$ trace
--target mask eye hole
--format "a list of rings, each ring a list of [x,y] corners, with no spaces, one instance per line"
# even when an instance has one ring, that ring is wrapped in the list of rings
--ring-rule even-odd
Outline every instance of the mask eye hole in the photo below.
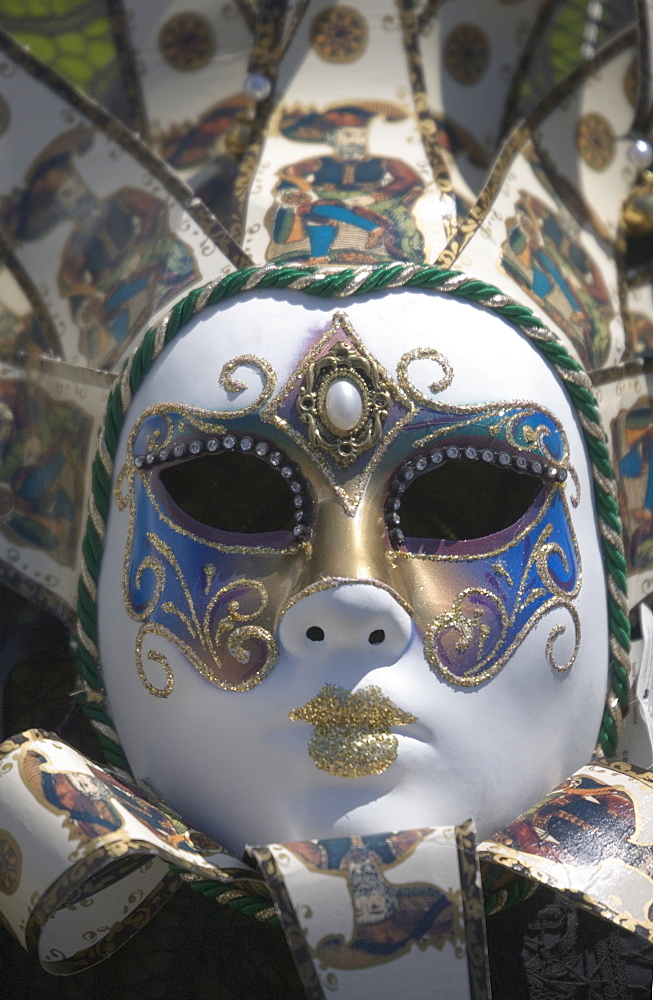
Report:
[[[311,500],[307,483],[295,465],[269,443],[246,436],[225,435],[224,439],[212,438],[206,441],[177,442],[153,456],[141,456],[134,461],[137,467],[157,466],[156,475],[165,492],[183,514],[204,527],[233,535],[270,535],[278,532],[287,533],[298,542],[307,539],[310,533]]]
[[[567,474],[565,469],[547,463],[536,457],[488,448],[450,446],[420,455],[400,468],[391,483],[386,505],[386,522],[393,547],[404,545],[410,549],[415,548],[411,540],[467,541],[493,535],[517,523],[531,508],[547,483],[565,481]]]

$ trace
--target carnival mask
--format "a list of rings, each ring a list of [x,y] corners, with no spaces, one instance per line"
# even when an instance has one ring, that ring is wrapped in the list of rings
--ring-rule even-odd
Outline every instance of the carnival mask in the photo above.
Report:
[[[482,837],[492,833],[590,758],[597,739],[608,679],[605,579],[595,518],[590,468],[577,418],[557,375],[528,337],[496,314],[444,295],[396,289],[383,295],[318,302],[299,292],[246,295],[198,314],[157,358],[131,402],[120,439],[99,584],[99,643],[109,709],[134,775],[195,824],[231,846],[454,823],[473,815]]]

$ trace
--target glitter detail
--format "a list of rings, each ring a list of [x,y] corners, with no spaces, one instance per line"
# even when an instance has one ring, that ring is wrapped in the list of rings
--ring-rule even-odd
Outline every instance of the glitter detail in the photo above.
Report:
[[[510,613],[501,595],[484,588],[470,587],[460,592],[454,600],[451,609],[437,616],[425,629],[424,651],[431,668],[449,682],[462,687],[478,686],[496,675],[512,656],[515,650],[540,620],[556,608],[569,613],[574,631],[574,645],[567,662],[559,663],[553,654],[556,641],[566,630],[566,626],[555,623],[546,641],[546,657],[550,667],[559,672],[566,672],[574,665],[580,645],[581,631],[579,615],[573,603],[581,588],[582,574],[576,538],[565,505],[565,512],[576,568],[569,590],[560,585],[549,563],[554,559],[560,559],[566,564],[571,557],[566,555],[559,543],[552,540],[552,524],[546,525],[534,545],[523,568]],[[545,599],[515,631],[518,618],[532,602],[541,598]],[[533,587],[533,569],[544,587]],[[492,570],[502,569],[495,563]]]
[[[138,676],[148,693],[158,698],[167,698],[172,692],[174,684],[174,676],[168,660],[164,654],[155,650],[149,650],[147,654],[147,660],[158,664],[163,668],[166,680],[163,687],[158,687],[148,678],[143,661],[143,641],[148,636],[155,635],[164,640],[171,639],[171,632],[155,623],[148,623],[141,628],[137,637],[135,649]]]
[[[133,620],[143,622],[136,640],[136,663],[138,675],[147,692],[159,698],[167,698],[173,690],[174,677],[166,654],[149,648],[145,659],[162,667],[165,675],[165,684],[159,688],[147,675],[143,659],[145,639],[154,637],[177,648],[188,662],[204,677],[217,687],[232,691],[247,691],[259,684],[273,668],[278,657],[277,643],[269,631],[252,623],[265,609],[268,602],[267,592],[261,581],[241,578],[221,588],[213,587],[215,576],[213,564],[208,564],[204,571],[205,580],[204,595],[210,596],[203,615],[171,547],[150,532],[148,538],[156,554],[142,558],[135,575],[135,588],[139,588],[143,575],[146,571],[154,575],[153,593],[143,610],[136,610],[130,585],[128,564],[131,537],[128,541],[124,571],[123,593],[126,610]],[[162,600],[169,575],[174,576],[185,600],[185,607],[179,607],[171,600]],[[261,662],[254,671],[251,666],[253,652],[258,645],[263,651]],[[241,605],[253,597],[259,600],[253,610],[242,610]],[[155,614],[163,617],[168,625],[152,619]],[[225,672],[229,664],[229,677]]]
[[[400,709],[374,684],[353,693],[335,684],[325,684],[317,695],[305,705],[289,712],[291,721],[303,721],[314,725],[315,729],[308,746],[309,755],[318,768],[334,775],[345,777],[355,777],[383,773],[397,757],[398,738],[389,731],[391,727],[408,725],[418,722],[417,717]]]
[[[434,395],[440,393],[450,386],[454,377],[453,368],[447,359],[436,350],[428,348],[416,348],[402,355],[397,366],[397,379],[400,386],[411,399],[430,408],[434,405],[434,401],[418,390],[409,378],[408,367],[413,360],[427,359],[435,361],[443,371],[440,379],[430,384],[428,388]]]
[[[232,359],[224,364],[219,377],[219,383],[227,392],[236,394],[245,391],[248,387],[244,381],[234,378],[234,374],[237,369],[245,367],[252,367],[259,371],[264,383],[261,391],[251,404],[241,409],[224,412],[223,416],[236,417],[244,416],[257,410],[270,400],[276,384],[276,376],[273,368],[268,362],[254,355],[248,354]]]
[[[557,638],[566,632],[566,626],[559,624],[554,627],[547,639],[546,644],[546,657],[549,664],[553,669],[559,672],[567,672],[571,667],[575,661],[580,644],[581,629],[580,626],[580,619],[576,608],[571,605],[567,605],[566,609],[569,613],[571,617],[574,630],[574,644],[572,652],[567,661],[561,664],[556,659],[554,655],[554,646]]]

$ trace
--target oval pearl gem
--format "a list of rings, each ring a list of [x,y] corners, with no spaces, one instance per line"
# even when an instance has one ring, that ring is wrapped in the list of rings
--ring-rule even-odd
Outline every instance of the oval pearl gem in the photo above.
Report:
[[[630,146],[627,153],[628,158],[633,165],[639,169],[645,169],[649,167],[653,161],[653,148],[649,142],[643,138],[639,138],[634,142]]]
[[[360,391],[355,384],[348,379],[342,378],[333,380],[327,391],[325,399],[325,409],[328,420],[334,427],[343,432],[352,430],[360,420],[363,412],[363,402]]]

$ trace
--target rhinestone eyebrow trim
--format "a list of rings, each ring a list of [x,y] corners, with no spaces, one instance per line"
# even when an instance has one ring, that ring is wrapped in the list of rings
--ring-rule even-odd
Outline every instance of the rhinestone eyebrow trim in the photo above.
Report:
[[[215,435],[205,438],[197,437],[190,440],[183,439],[173,440],[165,447],[133,456],[133,467],[140,472],[156,467],[176,464],[205,455],[233,452],[252,455],[267,463],[285,480],[293,496],[294,517],[293,537],[298,543],[310,540],[313,508],[313,501],[308,483],[295,463],[268,441],[250,434],[237,435],[231,432],[223,435]]]
[[[517,453],[504,449],[486,447],[460,446],[451,444],[440,448],[430,449],[418,454],[399,468],[390,482],[384,508],[385,522],[391,544],[396,550],[405,542],[405,535],[401,528],[401,498],[413,481],[423,475],[450,462],[461,461],[478,461],[491,465],[511,469],[519,473],[540,479],[544,483],[564,483],[569,475],[567,469],[558,464],[546,462],[529,454]]]

